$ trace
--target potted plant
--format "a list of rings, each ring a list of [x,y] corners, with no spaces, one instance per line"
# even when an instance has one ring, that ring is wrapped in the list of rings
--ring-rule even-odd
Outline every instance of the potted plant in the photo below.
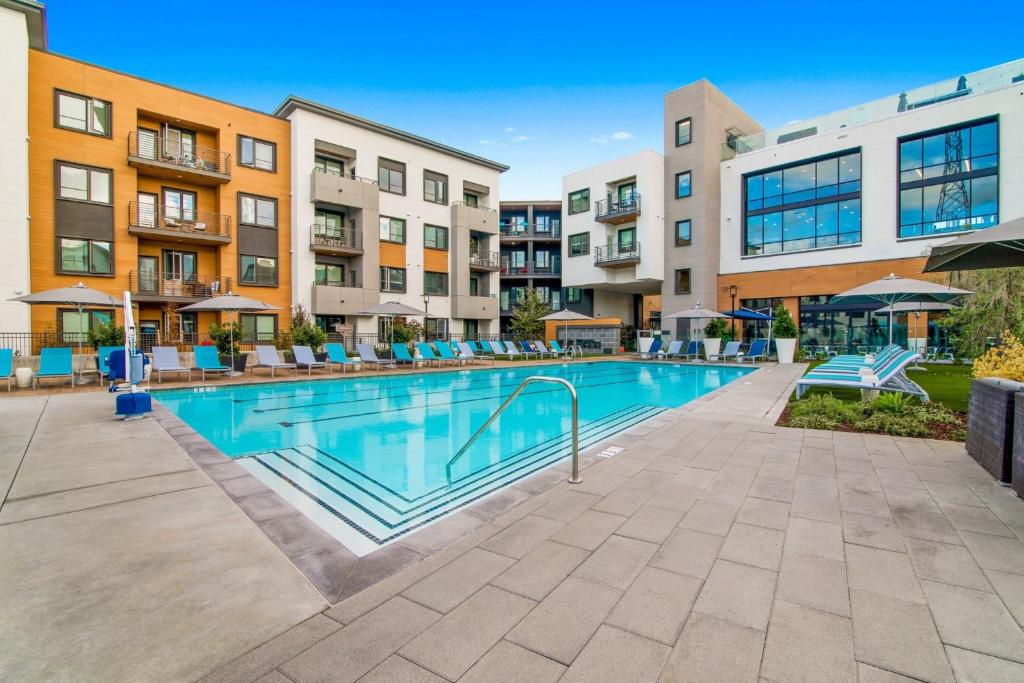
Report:
[[[773,331],[775,339],[779,364],[790,364],[794,362],[798,332],[797,327],[786,307],[780,304],[774,311]]]
[[[232,353],[234,357],[234,370],[243,373],[247,363],[248,355],[240,352],[239,344],[242,334],[242,328],[240,322],[230,322],[228,323],[211,323],[208,328],[208,334],[211,340],[216,346],[218,350],[219,359],[222,365],[231,365]]]
[[[729,332],[726,324],[723,318],[712,318],[708,324],[704,327],[704,342],[705,355],[707,358],[720,353],[722,338],[728,336]]]

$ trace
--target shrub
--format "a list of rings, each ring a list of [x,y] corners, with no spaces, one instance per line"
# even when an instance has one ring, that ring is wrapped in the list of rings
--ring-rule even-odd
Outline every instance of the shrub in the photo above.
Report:
[[[806,415],[794,416],[790,418],[787,426],[795,428],[826,430],[832,431],[837,429],[843,425],[842,421],[833,418],[828,416],[816,414],[808,414]]]
[[[102,323],[89,330],[88,335],[88,341],[92,346],[97,348],[101,346],[122,346],[125,342],[125,331],[123,327],[117,326],[114,320],[106,323]]]
[[[300,346],[308,346],[315,351],[321,348],[327,342],[327,333],[319,327],[309,315],[302,305],[298,304],[294,307],[290,331],[290,341],[286,348],[290,348],[292,344]]]
[[[216,346],[219,354],[224,355],[232,355],[232,349],[231,341],[233,333],[234,346],[233,351],[235,356],[240,356],[239,341],[242,335],[242,328],[240,322],[218,323],[214,322],[209,325],[208,330],[208,335]]]
[[[395,343],[407,343],[420,337],[423,333],[422,325],[417,322],[413,321],[411,322],[394,324],[393,329],[393,338]]]
[[[788,310],[784,305],[781,304],[774,309],[773,333],[776,338],[789,339],[795,339],[799,335],[797,327]]]
[[[1024,381],[1024,343],[1007,329],[1002,336],[1002,345],[991,348],[983,355],[975,359],[973,366],[973,376],[977,378],[988,377],[996,377],[1018,381]]]
[[[708,324],[704,327],[704,337],[709,339],[720,338],[725,338],[729,333],[727,326],[723,318],[712,318]]]
[[[861,408],[858,404],[836,398],[831,394],[813,396],[791,403],[791,414],[793,418],[813,417],[819,416],[840,424],[859,420],[862,416]]]
[[[884,412],[876,412],[871,415],[854,423],[853,428],[859,431],[883,433],[894,436],[915,437],[929,436],[930,431],[924,420],[917,415],[896,415]]]
[[[913,398],[907,394],[896,392],[884,392],[876,398],[870,404],[871,409],[875,411],[887,413],[894,415],[903,415],[909,413],[913,406]]]

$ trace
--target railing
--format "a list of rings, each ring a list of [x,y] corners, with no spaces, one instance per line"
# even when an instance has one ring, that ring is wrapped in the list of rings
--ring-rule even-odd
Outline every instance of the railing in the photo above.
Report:
[[[186,169],[204,172],[213,172],[227,175],[231,173],[231,154],[219,150],[185,144],[178,140],[172,140],[157,135],[145,134],[141,135],[136,131],[130,131],[128,139],[128,156],[171,165]]]
[[[640,193],[634,191],[621,196],[609,195],[606,199],[597,201],[595,205],[595,220],[599,220],[603,218],[610,218],[632,214],[637,214],[641,213],[641,197]]]
[[[544,376],[530,376],[523,380],[501,405],[448,461],[445,467],[447,483],[452,485],[451,468],[465,453],[469,448],[488,428],[516,397],[529,385],[536,382],[559,384],[565,387],[571,397],[572,413],[572,470],[569,483],[577,484],[582,482],[579,476],[578,427],[578,405],[577,394],[573,384],[564,378]]]
[[[379,185],[378,181],[375,179],[358,176],[353,173],[338,173],[318,167],[314,167],[314,172],[341,178],[344,178],[354,180],[368,184],[375,185]]]
[[[639,242],[624,244],[613,244],[605,246],[597,246],[594,251],[594,261],[595,265],[605,263],[613,263],[619,261],[623,261],[640,260],[641,251]]]
[[[498,268],[500,260],[500,252],[477,251],[475,252],[470,252],[469,259],[469,263],[471,267],[473,266],[489,268]]]
[[[362,250],[363,246],[362,231],[351,227],[343,228],[329,228],[323,225],[313,224],[310,228],[310,246],[315,247],[319,246],[323,247],[353,250]]]
[[[187,298],[208,298],[222,294],[231,290],[232,281],[230,277],[186,275],[143,273],[134,270],[129,272],[129,291],[133,294],[143,296],[178,297]]]
[[[129,227],[154,229],[171,232],[220,237],[231,237],[231,216],[208,212],[144,204],[134,201],[129,201]]]
[[[497,211],[484,205],[476,205],[470,204],[464,201],[455,201],[450,204],[453,206],[465,206],[469,208],[483,210],[492,213],[497,213]]]
[[[502,262],[500,273],[506,275],[546,275],[555,276],[561,274],[561,265],[560,261],[555,261],[547,265],[530,264],[522,265],[511,265],[508,261]]]
[[[320,282],[314,281],[313,285],[328,287],[351,288],[362,288],[363,286],[362,282],[356,278],[352,277],[349,281],[328,281]]]
[[[558,220],[547,224],[518,224],[505,222],[499,224],[500,235],[508,237],[559,238],[561,234],[560,224]]]

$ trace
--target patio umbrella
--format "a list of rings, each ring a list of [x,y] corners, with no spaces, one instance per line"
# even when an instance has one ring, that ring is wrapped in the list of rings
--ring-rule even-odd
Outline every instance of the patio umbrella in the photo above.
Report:
[[[73,286],[53,289],[12,298],[10,301],[18,301],[33,305],[41,304],[56,305],[68,305],[77,307],[80,319],[86,307],[117,307],[121,305],[121,301],[110,295],[88,287],[81,282]],[[79,331],[78,342],[79,356],[82,352],[82,337]]]
[[[565,309],[548,314],[540,318],[540,320],[563,321],[566,323],[563,327],[563,331],[565,335],[566,344],[568,344],[568,335],[567,330],[569,321],[590,320],[595,320],[590,316]]]
[[[357,312],[356,315],[374,316],[384,316],[392,319],[396,316],[422,316],[426,317],[426,312],[401,303],[396,301],[391,301],[377,304],[361,311]],[[394,327],[393,322],[390,326],[390,343],[393,347],[394,341]],[[424,323],[424,330],[426,326]]]
[[[994,227],[976,231],[940,245],[934,246],[924,268],[924,272],[946,272],[951,271],[1024,266],[1024,218],[1018,218],[1000,224]]]
[[[883,278],[851,289],[834,296],[829,300],[829,304],[854,304],[877,303],[889,306],[889,344],[892,345],[893,325],[893,312],[891,308],[894,304],[909,302],[950,303],[974,293],[968,291],[932,282],[906,278],[891,274]]]
[[[663,319],[680,319],[693,320],[717,318],[728,318],[728,315],[709,309],[704,309],[698,301],[696,307],[682,310],[663,316]],[[691,335],[692,333],[692,321],[691,323]]]
[[[913,314],[915,319],[914,332],[914,340],[918,339],[917,328],[919,317],[922,312],[939,312],[952,310],[955,306],[948,304],[933,302],[904,302],[881,308],[875,312],[886,313],[900,313],[904,312]],[[920,368],[915,362],[915,369],[925,370]],[[919,347],[914,350],[919,351]]]
[[[260,301],[228,292],[227,294],[210,298],[178,309],[181,312],[234,312],[238,313],[276,310],[278,308]],[[237,376],[241,374],[235,370],[234,360],[233,325],[229,329],[231,367],[230,376]]]
[[[734,319],[747,320],[758,322],[768,321],[768,348],[770,349],[771,345],[772,331],[772,325],[775,317],[770,313],[764,313],[759,310],[755,310],[743,307],[732,311],[727,316]]]

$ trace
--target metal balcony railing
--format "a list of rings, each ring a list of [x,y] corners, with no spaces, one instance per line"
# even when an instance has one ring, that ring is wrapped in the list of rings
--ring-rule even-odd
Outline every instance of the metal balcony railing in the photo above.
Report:
[[[361,251],[363,247],[363,240],[362,231],[352,227],[338,228],[332,228],[318,224],[312,224],[310,228],[310,246],[344,250]]]
[[[594,261],[595,265],[607,264],[611,263],[627,261],[639,261],[641,254],[640,242],[633,242],[624,244],[612,244],[604,246],[597,246],[594,251]]]
[[[467,206],[468,208],[477,209],[488,212],[493,213],[497,213],[497,211],[484,205],[473,205],[468,203],[464,201],[455,201],[450,203],[453,206]]]
[[[142,273],[134,270],[129,272],[129,290],[133,295],[184,298],[208,298],[226,293],[231,290],[232,281],[231,277],[222,277],[187,274],[170,274]]]
[[[179,140],[151,134],[140,134],[136,131],[130,131],[128,139],[128,156],[175,166],[192,171],[217,173],[227,175],[231,174],[231,155],[220,150],[202,147],[190,144],[184,144]]]
[[[546,224],[527,224],[503,222],[499,224],[500,234],[507,237],[534,238],[558,238],[561,236],[560,221],[553,221]]]
[[[500,261],[500,253],[491,251],[471,251],[469,257],[469,263],[471,267],[476,267],[498,269]]]
[[[327,287],[350,288],[354,288],[361,289],[363,286],[362,282],[357,278],[350,276],[348,280],[332,280],[314,281],[314,285]]]
[[[336,177],[349,179],[376,186],[379,185],[378,180],[355,175],[354,173],[346,173],[342,174],[318,167],[314,167],[314,172]]]
[[[599,200],[595,205],[595,220],[605,219],[641,213],[641,198],[640,193],[634,191],[620,196],[610,195],[605,200]]]
[[[535,264],[513,265],[506,260],[502,262],[500,273],[506,275],[550,275],[552,276],[561,274],[561,263],[559,259],[547,264]]]
[[[231,217],[223,214],[147,204],[141,204],[137,201],[129,201],[129,226],[178,233],[189,233],[198,236],[231,237]]]

